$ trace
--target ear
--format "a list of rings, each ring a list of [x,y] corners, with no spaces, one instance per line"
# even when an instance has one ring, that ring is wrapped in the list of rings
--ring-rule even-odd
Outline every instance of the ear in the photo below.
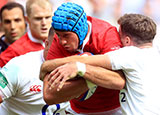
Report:
[[[29,19],[26,15],[25,17],[25,20],[29,23],[30,23]]]
[[[130,37],[128,36],[127,35],[124,39],[125,46],[130,46],[132,44],[131,41]]]
[[[45,48],[47,48],[49,44],[49,42],[46,38],[45,43]]]

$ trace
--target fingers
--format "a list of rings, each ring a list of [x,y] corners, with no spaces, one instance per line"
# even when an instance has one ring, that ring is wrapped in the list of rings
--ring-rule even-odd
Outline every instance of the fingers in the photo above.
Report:
[[[57,68],[49,74],[48,79],[48,83],[50,91],[51,89],[57,87],[57,91],[60,91],[64,85],[65,83],[68,79],[72,79],[72,78],[76,77],[77,73],[77,69],[75,65],[74,67],[73,64],[69,63],[71,64],[66,64],[61,66]]]
[[[68,72],[67,72],[62,68],[64,67],[60,67],[56,69],[50,74],[48,79],[49,81],[48,80],[49,89],[51,89],[55,87],[57,87],[57,91],[59,91],[62,87],[64,85],[65,81],[67,81],[69,79],[68,75],[69,77]]]
[[[48,81],[49,85],[53,84],[58,83],[59,79],[62,79],[60,78],[59,78],[60,72],[59,74],[58,70],[54,70],[49,76],[51,78],[47,79],[50,81]]]
[[[49,75],[50,79],[49,79],[48,83],[50,87],[48,88],[50,89],[54,88],[57,84],[58,85],[62,78],[62,75],[57,71],[59,70],[56,70],[52,72],[53,73]]]
[[[64,77],[64,79],[62,79],[58,86],[57,91],[60,91],[64,85],[65,83],[69,78],[70,77]]]
[[[59,71],[56,69],[54,70],[50,73],[48,77],[48,81],[52,80],[50,79],[55,80],[51,77],[53,76]],[[55,79],[56,79],[56,78],[55,77]]]

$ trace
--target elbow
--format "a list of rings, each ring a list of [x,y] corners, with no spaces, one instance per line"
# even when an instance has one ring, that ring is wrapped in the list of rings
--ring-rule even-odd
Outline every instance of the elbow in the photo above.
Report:
[[[51,92],[51,90],[46,92],[44,90],[43,94],[43,98],[45,102],[49,105],[57,104],[68,101],[66,97],[62,96],[65,95],[60,92],[62,91],[56,91],[54,88]]]
[[[0,103],[4,102],[3,101],[1,95],[0,98]]]
[[[116,79],[117,83],[117,88],[118,90],[122,90],[125,86],[126,81],[124,73],[122,71],[118,71],[118,72],[120,76],[121,77],[118,77],[117,81]]]
[[[118,90],[122,90],[125,86],[125,81],[121,81],[118,86]]]
[[[118,80],[115,86],[115,89],[118,90],[122,90],[125,86],[125,80],[123,79],[119,80]]]
[[[125,86],[125,80],[123,79],[118,79],[116,80],[115,80],[108,84],[104,84],[105,88],[107,88],[117,90],[122,90]]]
[[[54,89],[50,90],[46,88],[44,88],[43,93],[43,98],[45,102],[49,105],[58,104],[58,102],[56,101],[58,101],[57,97],[58,97],[56,94],[56,90]]]
[[[43,98],[47,105],[48,104],[49,105],[58,104],[57,100],[56,99],[53,95],[45,94],[44,93]]]

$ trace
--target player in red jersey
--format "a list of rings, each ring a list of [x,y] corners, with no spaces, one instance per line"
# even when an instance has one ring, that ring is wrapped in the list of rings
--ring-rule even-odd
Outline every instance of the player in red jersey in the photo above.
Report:
[[[54,40],[50,49],[48,53],[48,59],[54,59],[61,58],[77,54],[77,53],[90,52],[93,54],[104,54],[111,51],[121,48],[121,44],[119,36],[116,27],[115,27],[104,21],[93,17],[87,16],[82,7],[76,4],[68,2],[63,4],[56,10],[52,19],[52,27],[54,28],[57,35]],[[51,72],[55,68],[52,68],[52,63],[44,63],[41,68],[41,72],[40,74],[42,81],[44,77],[44,97],[45,101],[49,104],[53,104],[65,101],[70,100],[71,106],[67,111],[73,114],[98,114],[96,115],[103,114],[110,114],[114,115],[122,113],[119,108],[120,107],[119,100],[119,90],[113,90],[104,88],[97,86],[96,90],[92,96],[84,101],[80,101],[77,97],[86,92],[89,88],[86,81],[82,78],[78,78],[73,80],[69,80],[60,91],[57,91],[56,88],[48,89],[48,81],[45,73]]]
[[[3,67],[8,61],[17,56],[19,56],[32,51],[37,51],[43,49],[44,49],[44,40],[47,38],[50,26],[52,14],[52,5],[49,1],[39,0],[27,0],[26,7],[27,17],[26,17],[29,27],[29,29],[27,29],[27,33],[25,34],[20,38],[13,43],[4,51],[0,54],[0,67]]]

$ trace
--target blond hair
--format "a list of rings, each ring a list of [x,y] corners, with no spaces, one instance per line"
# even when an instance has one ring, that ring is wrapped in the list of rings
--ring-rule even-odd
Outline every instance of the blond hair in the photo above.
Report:
[[[48,6],[48,3],[52,10],[52,5],[49,0],[27,0],[26,6],[26,10],[27,16],[30,16],[32,8],[32,5],[35,4],[36,4],[42,8],[45,8],[47,4]]]

